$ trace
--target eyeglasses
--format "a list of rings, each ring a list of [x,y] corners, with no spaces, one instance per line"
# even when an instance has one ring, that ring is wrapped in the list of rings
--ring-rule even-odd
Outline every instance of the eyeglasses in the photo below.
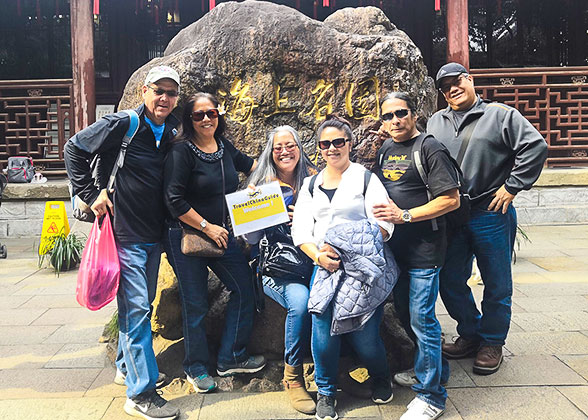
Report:
[[[155,95],[159,96],[163,96],[165,94],[169,97],[177,97],[178,95],[178,91],[176,90],[166,90],[158,87],[154,87],[147,85],[148,88],[154,91]]]
[[[325,150],[329,149],[332,145],[336,148],[342,148],[345,144],[349,140],[345,138],[336,138],[332,140],[322,140],[318,142],[319,147],[321,150]]]
[[[273,147],[273,152],[276,154],[280,154],[285,148],[286,152],[292,152],[297,146],[297,144],[295,143],[289,143],[284,146],[280,145],[276,146]]]
[[[408,115],[409,111],[408,109],[400,109],[393,112],[386,113],[381,116],[382,121],[391,121],[394,117],[395,116],[399,119],[405,118]]]
[[[450,91],[453,86],[459,86],[461,82],[462,78],[466,77],[462,74],[461,74],[456,77],[449,79],[447,83],[443,83],[439,85],[439,91],[444,94],[445,94]]]
[[[198,122],[203,120],[206,115],[210,120],[218,118],[220,113],[218,109],[212,109],[205,111],[196,111],[192,112],[191,117],[193,121]]]

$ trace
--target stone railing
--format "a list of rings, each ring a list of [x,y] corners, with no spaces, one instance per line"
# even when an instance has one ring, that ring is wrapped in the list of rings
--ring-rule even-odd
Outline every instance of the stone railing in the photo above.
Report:
[[[40,237],[41,233],[45,206],[46,201],[65,201],[65,206],[71,227],[75,220],[71,215],[71,209],[70,198],[66,180],[57,180],[41,184],[15,184],[9,183],[3,193],[0,208],[0,238],[13,237]]]
[[[524,191],[518,194],[515,200],[515,205],[518,210],[518,217],[519,223],[524,225],[535,224],[559,224],[588,223],[588,169],[558,169],[545,169],[534,187],[529,191]],[[0,206],[0,238],[11,237],[35,237],[40,236],[45,205],[46,201],[57,200],[66,202],[66,207],[71,227],[75,220],[71,216],[71,209],[66,179],[57,181],[50,181],[44,184],[9,184],[4,192],[2,202]]]

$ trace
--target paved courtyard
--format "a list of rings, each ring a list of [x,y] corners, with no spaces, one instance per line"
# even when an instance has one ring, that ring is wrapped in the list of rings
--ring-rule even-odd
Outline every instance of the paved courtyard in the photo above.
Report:
[[[473,359],[451,362],[452,375],[448,385],[449,400],[443,420],[506,419],[513,420],[534,419],[588,419],[588,225],[570,226],[541,226],[525,228],[532,242],[522,242],[514,269],[514,300],[511,330],[505,348],[506,358],[499,372],[490,376],[476,376],[471,371]],[[125,389],[112,383],[115,371],[105,356],[105,345],[97,342],[114,309],[113,304],[95,313],[80,307],[75,300],[76,273],[66,273],[57,278],[50,269],[38,269],[33,239],[2,239],[8,248],[8,259],[0,261],[0,419],[89,419],[131,419],[122,410]],[[205,396],[172,394],[168,389],[164,394],[182,409],[182,419],[302,419],[310,417],[295,413],[289,406],[284,393],[217,393]],[[341,393],[338,398],[338,413],[343,419],[398,419],[415,394],[409,389],[396,388],[394,400],[390,404],[378,407],[367,401],[353,399]],[[455,334],[455,325],[439,302],[438,315],[447,337]],[[472,284],[478,303],[482,295],[483,285]]]

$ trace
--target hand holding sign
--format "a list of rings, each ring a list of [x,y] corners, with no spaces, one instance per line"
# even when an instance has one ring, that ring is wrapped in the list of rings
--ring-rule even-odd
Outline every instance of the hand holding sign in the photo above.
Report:
[[[238,236],[290,221],[284,201],[278,181],[276,181],[253,189],[252,190],[251,186],[244,190],[225,195],[235,237]]]

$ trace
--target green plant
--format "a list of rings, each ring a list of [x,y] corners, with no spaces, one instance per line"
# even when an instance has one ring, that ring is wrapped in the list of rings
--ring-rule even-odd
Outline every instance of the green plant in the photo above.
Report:
[[[104,328],[101,339],[101,342],[117,342],[119,333],[118,316],[118,312],[116,309],[111,318]]]
[[[517,225],[517,228],[515,237],[516,247],[513,251],[513,264],[516,264],[517,258],[517,250],[520,250],[521,244],[521,243],[526,242],[531,243],[531,240],[525,230],[519,225]]]
[[[60,272],[69,270],[75,268],[81,260],[81,256],[86,242],[73,233],[66,235],[62,230],[59,234],[51,237],[46,241],[39,253],[39,268],[47,258],[59,277]]]

